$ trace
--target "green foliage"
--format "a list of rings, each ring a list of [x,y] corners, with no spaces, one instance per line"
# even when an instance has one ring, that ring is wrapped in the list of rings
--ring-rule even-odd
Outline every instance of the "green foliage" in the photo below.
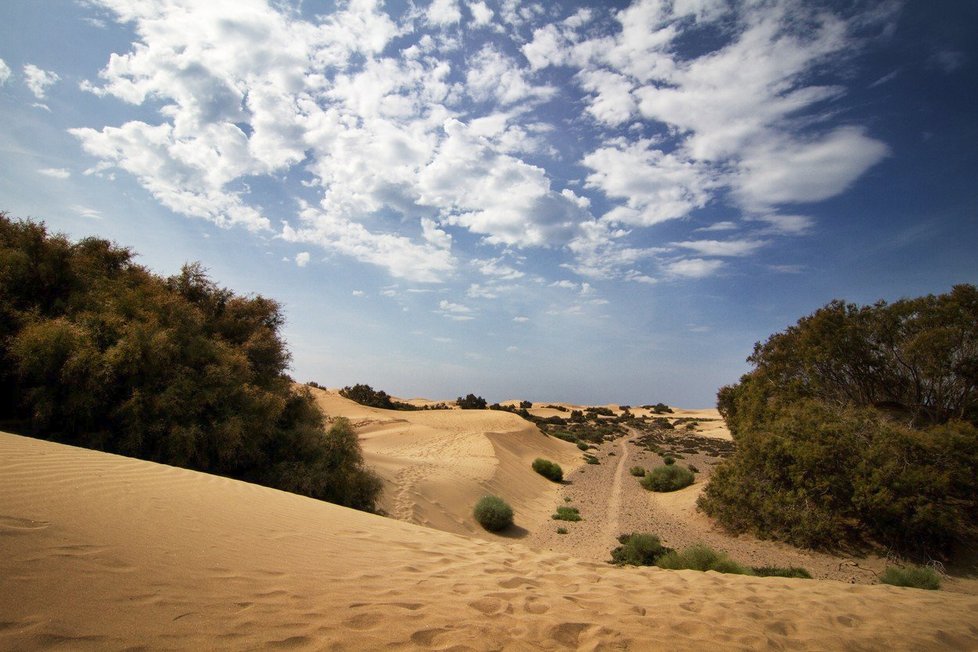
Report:
[[[560,535],[563,535],[568,533],[567,529],[563,527],[559,527],[556,529],[556,533]]]
[[[541,458],[536,458],[532,464],[532,469],[539,474],[555,482],[561,482],[563,479],[563,471],[559,464],[552,461]]]
[[[133,253],[93,237],[74,244],[33,222],[15,222],[0,213],[0,420],[35,436],[256,482],[371,511],[380,492],[380,481],[363,467],[357,440],[324,431],[323,418],[307,389],[294,387],[286,372],[290,357],[278,333],[285,321],[278,303],[260,296],[242,297],[213,283],[199,264],[186,265],[178,275],[164,280],[132,262]]]
[[[663,461],[665,465],[669,466],[674,464],[675,463],[675,459],[672,455],[667,455],[663,457]]]
[[[465,398],[458,397],[456,403],[461,409],[487,409],[487,403],[484,398],[475,396],[474,394],[468,394]]]
[[[582,520],[578,508],[565,506],[561,506],[556,508],[556,513],[552,515],[552,520],[573,521],[578,521]]]
[[[725,554],[716,551],[704,545],[698,544],[689,547],[680,552],[672,551],[660,557],[657,562],[658,566],[665,569],[675,570],[690,569],[688,570],[706,571],[711,570],[722,573],[748,575],[752,574],[751,570],[733,560]]]
[[[578,441],[577,440],[576,444],[579,449],[579,450],[584,451],[588,450],[590,446],[586,442]]]
[[[752,567],[751,570],[754,575],[761,577],[780,577],[789,578],[812,579],[811,575],[806,569],[798,567]]]
[[[587,464],[595,465],[599,465],[600,461],[595,455],[586,453],[584,456],[584,459]]]
[[[359,404],[371,407],[393,410],[412,411],[420,410],[422,408],[403,402],[393,400],[386,392],[375,390],[369,385],[363,384],[357,384],[352,387],[348,386],[338,391],[340,395]]]
[[[911,556],[943,557],[978,541],[978,308],[978,289],[961,284],[948,294],[862,307],[835,301],[757,346],[749,359],[756,367],[737,384],[719,389],[718,405],[737,443],[736,453],[716,468],[699,504],[702,509],[728,527],[811,547],[830,547],[867,540]]]
[[[640,466],[632,466],[629,471],[632,476],[639,477],[644,477],[646,474],[646,469]]]
[[[694,475],[688,469],[673,464],[668,466],[657,467],[653,469],[643,477],[640,481],[644,488],[651,491],[662,492],[669,492],[679,490],[694,483]]]
[[[930,590],[939,590],[941,583],[940,575],[932,568],[924,566],[910,566],[906,567],[888,566],[880,577],[880,583],[896,586],[916,588]]]
[[[662,556],[672,552],[672,549],[663,546],[657,536],[646,533],[621,534],[618,538],[620,545],[611,551],[612,563],[619,565],[654,566]]]
[[[514,515],[512,507],[502,499],[497,496],[492,495],[488,495],[481,498],[477,503],[474,509],[473,514],[475,518],[487,531],[494,532],[500,531],[512,525]]]

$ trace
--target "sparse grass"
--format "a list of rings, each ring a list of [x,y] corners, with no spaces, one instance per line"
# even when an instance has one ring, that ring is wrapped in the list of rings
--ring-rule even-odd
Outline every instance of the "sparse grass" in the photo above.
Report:
[[[812,579],[811,575],[806,569],[798,567],[752,567],[751,569],[754,575],[761,577],[776,577],[793,578]]]
[[[933,568],[922,566],[908,566],[904,567],[888,566],[880,578],[881,583],[895,586],[916,588],[930,590],[936,590],[940,588],[941,580],[940,576]]]
[[[697,544],[685,549],[681,552],[674,551],[666,554],[658,559],[657,565],[662,568],[674,570],[688,569],[702,571],[711,570],[722,573],[748,575],[753,573],[750,569],[736,562],[725,554],[714,550],[705,545]]]
[[[488,495],[481,498],[477,503],[474,509],[473,514],[476,520],[487,530],[491,532],[498,532],[512,525],[513,523],[513,511],[511,506],[503,500],[497,496],[492,495]]]
[[[555,462],[541,458],[536,458],[532,464],[533,470],[547,478],[555,482],[560,482],[563,478],[563,472],[561,467]]]
[[[568,496],[565,496],[564,499],[565,502],[571,502],[572,500],[572,498]]]
[[[583,520],[577,507],[561,506],[556,508],[556,513],[551,516],[553,520],[569,521],[573,522]]]
[[[646,473],[646,469],[640,466],[632,466],[629,471],[632,476],[639,477],[643,477]]]
[[[643,477],[640,481],[643,487],[650,491],[665,492],[676,491],[692,484],[695,478],[692,472],[683,467],[674,464],[669,466],[657,467]]]

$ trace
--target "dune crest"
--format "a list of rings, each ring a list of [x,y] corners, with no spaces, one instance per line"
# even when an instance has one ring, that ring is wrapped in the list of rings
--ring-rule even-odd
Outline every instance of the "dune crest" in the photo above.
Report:
[[[351,510],[267,488],[187,470],[0,433],[0,649],[116,649],[130,646],[178,649],[291,647],[301,649],[647,649],[680,647],[691,650],[772,647],[803,650],[851,649],[972,649],[978,646],[978,628],[973,623],[978,597],[889,587],[642,569],[619,569],[511,544],[477,540]]]

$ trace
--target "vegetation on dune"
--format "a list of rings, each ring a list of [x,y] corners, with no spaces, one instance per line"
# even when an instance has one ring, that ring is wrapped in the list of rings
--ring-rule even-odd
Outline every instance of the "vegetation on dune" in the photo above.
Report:
[[[735,561],[725,554],[714,550],[708,546],[697,544],[680,551],[672,551],[660,557],[656,564],[661,568],[673,570],[681,570],[685,569],[701,571],[711,570],[722,573],[733,574],[752,574],[750,569]]]
[[[532,469],[539,474],[555,482],[561,482],[563,479],[563,471],[559,464],[543,458],[536,458],[532,464]]]
[[[473,514],[477,522],[488,531],[497,532],[511,526],[514,521],[514,513],[512,507],[502,499],[494,495],[488,495],[481,498],[477,503],[474,509]]]
[[[395,400],[383,390],[375,390],[368,384],[357,384],[352,386],[347,386],[338,391],[340,395],[361,405],[384,409],[406,411],[419,411],[437,409],[450,409],[444,403],[440,403],[432,405],[418,406]],[[316,387],[320,387],[314,383],[306,383]]]
[[[629,473],[633,476],[641,478],[645,476],[647,472],[645,468],[640,466],[634,466],[630,468]]]
[[[717,403],[736,441],[736,453],[717,467],[700,500],[699,507],[729,528],[812,547],[832,547],[870,542],[908,556],[945,557],[978,541],[978,294],[974,285],[955,286],[950,293],[862,307],[835,301],[757,346],[748,360],[756,367],[737,384],[720,389]]]
[[[571,522],[581,521],[582,517],[580,516],[579,509],[575,507],[564,506],[556,507],[556,513],[552,515],[552,520],[573,521]]]
[[[672,552],[672,549],[662,545],[660,540],[657,536],[646,533],[621,534],[618,538],[620,545],[611,551],[612,563],[619,565],[652,566],[665,554]]]
[[[880,583],[896,586],[916,588],[930,590],[936,590],[940,588],[941,582],[941,577],[933,568],[924,566],[910,566],[904,567],[888,566],[880,577]]]
[[[640,481],[643,487],[648,490],[658,492],[667,492],[676,491],[693,484],[695,478],[692,472],[685,468],[674,464],[657,467],[648,472]]]
[[[93,237],[73,243],[62,236],[49,234],[42,224],[14,221],[0,213],[0,420],[6,427],[53,440],[246,480],[372,511],[381,489],[380,480],[364,467],[359,444],[348,424],[338,421],[326,432],[323,416],[306,388],[296,389],[285,372],[290,357],[278,333],[284,321],[279,304],[262,296],[242,297],[213,283],[199,264],[186,265],[178,275],[163,279],[133,262],[133,252]]]
[[[485,399],[470,393],[465,397],[458,397],[455,404],[462,409],[487,409],[487,403]]]

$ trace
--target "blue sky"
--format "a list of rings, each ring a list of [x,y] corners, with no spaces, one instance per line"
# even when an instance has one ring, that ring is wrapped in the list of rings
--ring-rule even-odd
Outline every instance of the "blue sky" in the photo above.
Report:
[[[537,3],[506,0],[416,2],[245,0],[4,0],[0,13],[0,209],[75,237],[99,235],[136,250],[141,263],[167,276],[189,261],[202,261],[217,281],[241,293],[261,293],[283,303],[295,377],[337,387],[362,381],[401,396],[451,398],[471,392],[493,399],[712,405],[717,387],[736,381],[754,344],[835,298],[863,303],[947,291],[953,284],[978,282],[978,41],[977,3],[660,0],[608,3]]]

